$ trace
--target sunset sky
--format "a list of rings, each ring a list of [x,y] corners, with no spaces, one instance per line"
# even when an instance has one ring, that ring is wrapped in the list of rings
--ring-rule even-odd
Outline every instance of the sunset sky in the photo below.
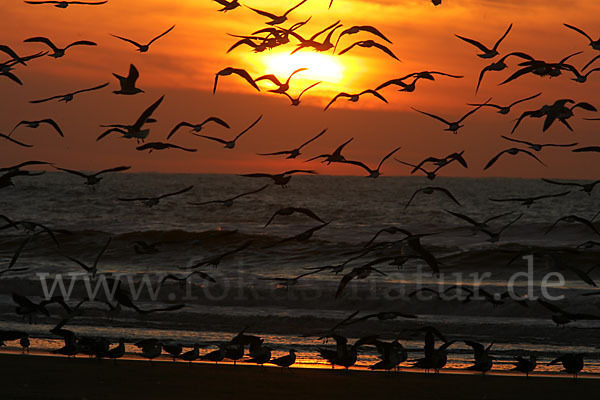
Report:
[[[226,34],[247,35],[266,26],[267,19],[244,7],[225,13],[217,12],[222,6],[210,0],[112,0],[102,6],[72,6],[64,10],[47,5],[29,5],[20,0],[4,0],[1,44],[6,44],[23,56],[47,49],[43,44],[22,42],[32,36],[45,36],[61,47],[79,39],[97,42],[98,47],[70,47],[63,58],[42,57],[14,71],[25,85],[21,86],[0,75],[0,132],[6,134],[22,119],[54,118],[66,134],[63,140],[48,128],[20,128],[12,137],[36,146],[27,150],[1,140],[2,167],[28,160],[45,160],[70,169],[95,170],[130,164],[133,171],[217,173],[280,172],[298,167],[316,169],[319,173],[363,175],[363,170],[351,165],[304,163],[305,158],[329,152],[352,136],[354,140],[345,150],[346,157],[376,167],[381,157],[400,145],[396,158],[415,163],[428,156],[441,156],[464,150],[470,169],[454,165],[441,172],[443,176],[492,176],[597,179],[598,153],[574,154],[568,149],[546,149],[537,154],[549,167],[543,167],[525,156],[506,157],[485,172],[483,165],[498,152],[514,145],[499,138],[508,134],[520,113],[565,98],[589,102],[600,108],[600,72],[590,75],[587,84],[572,82],[570,73],[551,79],[529,75],[503,86],[497,85],[516,70],[516,59],[509,60],[509,70],[487,73],[478,94],[474,92],[480,70],[492,61],[477,57],[478,49],[454,37],[454,33],[475,39],[491,47],[512,22],[513,29],[498,49],[501,55],[520,50],[540,59],[555,63],[572,52],[584,51],[570,61],[579,69],[600,52],[593,50],[584,37],[562,26],[564,22],[582,28],[596,40],[600,35],[600,3],[589,0],[446,0],[436,8],[427,0],[336,0],[328,11],[329,0],[311,0],[291,13],[283,28],[312,17],[297,33],[307,37],[340,19],[345,28],[355,25],[374,25],[394,42],[389,46],[402,62],[398,62],[376,49],[355,48],[345,55],[317,54],[308,49],[289,56],[297,41],[277,49],[256,54],[246,45],[225,53],[237,39]],[[180,121],[198,123],[213,115],[230,123],[231,129],[209,126],[201,133],[231,139],[262,114],[264,119],[237,143],[235,150],[222,149],[222,145],[180,131],[169,142],[198,150],[195,154],[171,150],[151,153],[135,151],[136,143],[112,135],[96,143],[96,138],[103,130],[99,124],[133,123],[142,111],[162,95],[166,95],[147,141],[166,141],[167,134]],[[575,134],[558,123],[543,134],[540,119],[526,119],[513,137],[540,143],[578,143],[582,146],[599,145],[600,121],[584,121],[583,117],[598,118],[600,114],[578,109],[571,121]],[[228,66],[245,69],[254,77],[275,72],[283,81],[292,70],[305,66],[309,68],[292,79],[290,92],[295,95],[314,82],[323,82],[303,96],[300,107],[291,107],[286,97],[266,92],[273,87],[262,81],[260,94],[237,76],[221,77],[216,95],[211,94],[215,73]],[[398,93],[393,86],[380,90],[390,103],[363,97],[357,104],[339,100],[325,113],[322,108],[339,92],[358,93],[391,79],[426,69],[464,75],[463,79],[440,77],[434,81],[420,80],[414,93]],[[544,94],[533,101],[516,106],[509,115],[499,115],[492,109],[482,109],[467,120],[457,136],[445,131],[443,124],[411,110],[411,106],[455,121],[471,108],[465,104],[487,101],[503,105],[540,92]],[[111,73],[126,75],[131,62],[141,73],[137,86],[146,92],[135,96],[118,96],[111,93],[119,87]],[[293,149],[326,127],[329,132],[306,148],[298,161],[261,157],[255,153]],[[72,103],[28,104],[33,100],[94,86],[110,81],[110,88],[77,96]],[[299,1],[248,0],[242,4],[276,13],[284,12]],[[133,46],[108,35],[114,34],[145,43],[174,24],[176,29],[153,44],[148,53],[140,54]],[[409,169],[390,159],[381,172],[388,176],[408,174]],[[342,37],[341,49],[359,40],[372,39],[383,44],[382,40],[365,33]]]

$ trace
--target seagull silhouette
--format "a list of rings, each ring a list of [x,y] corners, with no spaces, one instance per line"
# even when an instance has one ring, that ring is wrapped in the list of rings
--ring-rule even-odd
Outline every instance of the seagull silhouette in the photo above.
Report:
[[[11,136],[14,131],[20,126],[24,125],[28,127],[28,128],[32,128],[34,129],[40,127],[41,124],[47,124],[54,128],[58,134],[62,137],[64,137],[64,135],[62,131],[56,122],[52,119],[42,119],[44,120],[30,121],[24,120],[19,122],[13,129],[10,133],[9,136]]]
[[[523,153],[536,160],[541,164],[545,166],[548,166],[540,160],[536,155],[531,152],[527,150],[513,147],[514,148],[507,149],[502,151],[493,157],[486,165],[483,169],[486,170],[496,163],[496,162],[501,156],[505,154],[512,155],[516,155],[520,153]]]
[[[150,45],[173,30],[175,28],[175,24],[173,26],[161,34],[152,39],[149,43],[145,44],[141,44],[133,40],[125,38],[120,36],[114,35],[111,34],[111,36],[130,43],[137,47],[137,52],[138,50],[141,54],[142,53],[148,52]]]
[[[298,147],[291,150],[287,150],[271,153],[259,153],[256,155],[266,156],[287,155],[286,159],[294,159],[301,155],[301,150],[306,146],[320,137],[328,131],[325,129],[318,134],[304,143]]]
[[[444,130],[457,134],[459,129],[464,126],[460,123],[464,121],[464,120],[477,111],[491,100],[491,97],[487,102],[482,104],[483,105],[478,106],[465,114],[459,120],[455,122],[449,122],[443,118],[433,114],[410,107],[414,110],[420,113],[442,122],[449,126]]]
[[[87,46],[97,46],[97,43],[85,40],[79,41],[74,42],[63,48],[59,48],[49,39],[45,37],[33,37],[28,39],[24,40],[24,42],[29,43],[33,43],[37,42],[46,44],[53,52],[52,54],[47,54],[51,57],[55,58],[59,58],[64,56],[67,49],[74,46],[86,45]]]
[[[49,4],[54,5],[54,7],[59,8],[65,9],[71,5],[101,5],[109,2],[107,1],[99,1],[95,2],[85,1],[25,1],[25,3],[34,5]]]
[[[119,172],[128,170],[132,167],[128,166],[121,166],[118,167],[107,169],[97,172],[93,174],[87,174],[79,171],[56,167],[55,168],[61,171],[74,175],[79,176],[86,179],[85,184],[91,186],[92,188],[97,184],[104,178],[99,176],[106,173]]]
[[[75,95],[82,93],[99,90],[109,85],[109,82],[101,85],[90,88],[75,91],[67,94],[54,96],[39,100],[34,100],[29,103],[36,104],[50,101],[55,99],[59,99],[59,102],[64,102],[66,103],[72,101]]]
[[[210,122],[213,122],[222,126],[229,129],[230,127],[226,122],[219,118],[215,117],[209,117],[203,122],[199,124],[194,124],[187,122],[181,122],[173,128],[167,137],[167,140],[171,138],[179,129],[183,127],[187,127],[191,128],[191,132],[194,134],[200,132],[204,127],[204,125]]]
[[[139,142],[145,140],[150,133],[150,129],[143,129],[145,124],[154,122],[156,121],[150,117],[160,105],[164,99],[164,96],[162,96],[150,106],[141,114],[133,125],[123,125],[119,124],[115,125],[106,125],[102,126],[110,128],[97,137],[96,142],[113,132],[122,134],[122,138],[135,138]]]
[[[234,201],[242,197],[261,192],[270,185],[265,185],[261,187],[261,188],[240,194],[230,198],[223,200],[215,200],[198,203],[194,202],[190,202],[187,204],[198,206],[212,204],[221,204],[226,207],[230,207],[233,205]]]
[[[361,95],[370,94],[374,96],[387,104],[387,100],[375,90],[368,89],[364,91],[357,94],[350,94],[343,92],[336,95],[327,105],[324,110],[325,111],[337,100],[340,98],[347,98],[349,102],[358,102]]]
[[[275,75],[271,74],[262,76],[254,80],[256,82],[263,80],[269,80],[279,87],[268,91],[274,93],[282,94],[286,93],[289,89],[289,84],[292,77],[297,73],[308,70],[308,68],[299,68],[292,72],[287,79],[285,83],[281,83]]]
[[[147,197],[125,198],[119,198],[118,200],[126,202],[137,201],[141,202],[141,203],[150,208],[151,208],[159,204],[160,200],[164,199],[168,197],[176,196],[187,192],[193,189],[194,186],[190,186],[178,191],[161,195],[154,197]]]
[[[198,135],[198,136],[211,140],[216,141],[225,145],[224,148],[229,149],[234,149],[235,147],[236,141],[243,135],[253,128],[261,120],[263,116],[261,115],[261,116],[247,128],[236,136],[234,139],[228,141],[220,138],[203,135]]]
[[[128,76],[126,77],[113,73],[113,76],[119,80],[120,90],[112,92],[115,94],[126,95],[133,95],[145,92],[135,86],[137,81],[139,77],[139,72],[135,66],[131,63],[129,71]]]
[[[235,74],[243,78],[258,91],[260,91],[260,89],[257,85],[254,80],[246,70],[231,67],[227,67],[216,74],[215,77],[213,90],[213,94],[217,93],[216,92],[219,76],[227,76]]]
[[[367,177],[374,178],[378,178],[381,174],[380,170],[384,162],[390,157],[398,151],[401,147],[397,147],[392,151],[385,156],[379,163],[377,168],[373,170],[363,163],[359,161],[346,160],[344,163],[355,165],[360,167],[366,170],[369,174]]]
[[[495,57],[499,54],[497,50],[501,42],[503,41],[510,31],[512,27],[511,23],[506,31],[498,41],[494,45],[491,49],[487,48],[486,46],[475,40],[464,37],[459,35],[454,35],[464,41],[480,49],[484,53],[480,54],[476,54],[481,58],[487,59]]]
[[[303,0],[293,7],[289,9],[282,15],[277,15],[264,11],[259,10],[248,6],[248,8],[258,14],[266,17],[272,20],[265,23],[268,25],[278,25],[283,23],[287,20],[287,16],[293,11],[297,8],[303,4],[308,0]]]

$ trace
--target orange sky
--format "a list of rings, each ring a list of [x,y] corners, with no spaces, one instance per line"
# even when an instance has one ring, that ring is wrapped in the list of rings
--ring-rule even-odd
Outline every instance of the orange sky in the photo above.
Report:
[[[512,22],[515,26],[500,47],[500,54],[522,50],[541,60],[555,61],[575,51],[585,51],[572,60],[578,69],[597,54],[582,36],[561,26],[563,22],[579,26],[596,39],[600,34],[597,22],[600,6],[596,1],[486,0],[446,0],[437,8],[427,0],[385,1],[335,0],[331,10],[327,10],[328,0],[310,0],[292,13],[286,25],[313,17],[299,32],[306,37],[339,19],[347,27],[354,25],[375,25],[395,43],[389,46],[403,62],[396,61],[376,50],[359,48],[331,60],[343,69],[343,76],[324,82],[306,94],[300,107],[290,107],[287,98],[266,92],[268,83],[260,94],[236,77],[221,78],[216,96],[211,95],[214,73],[227,66],[246,68],[254,77],[271,72],[267,54],[252,54],[246,46],[224,53],[236,40],[226,34],[248,34],[265,26],[266,19],[243,7],[227,13],[218,13],[219,4],[206,0],[112,0],[104,6],[73,6],[63,10],[48,6],[30,6],[19,0],[10,0],[3,4],[4,26],[1,42],[26,55],[45,48],[43,45],[21,42],[31,36],[47,36],[61,46],[76,40],[93,40],[99,47],[74,47],[60,60],[45,57],[15,71],[24,83],[23,88],[0,76],[0,132],[7,134],[20,119],[54,118],[66,132],[63,140],[49,130],[21,128],[14,137],[36,147],[26,150],[1,140],[2,167],[28,159],[43,159],[67,168],[94,170],[119,165],[132,165],[134,171],[231,173],[270,172],[309,166],[325,174],[364,174],[353,166],[309,164],[282,159],[258,157],[255,153],[291,149],[327,127],[328,133],[305,150],[304,158],[330,151],[351,136],[355,138],[344,154],[373,166],[391,149],[402,146],[396,157],[413,162],[430,155],[441,156],[464,149],[470,170],[451,165],[443,174],[449,176],[485,176],[599,178],[595,168],[589,168],[598,158],[598,154],[575,154],[563,149],[546,149],[538,155],[550,166],[544,167],[525,157],[505,158],[485,173],[481,168],[498,151],[513,146],[498,137],[511,131],[513,121],[522,111],[535,109],[563,97],[599,105],[600,72],[583,85],[571,81],[569,73],[552,80],[529,75],[505,86],[496,86],[515,69],[488,74],[478,95],[474,94],[478,72],[490,62],[476,57],[477,49],[453,37],[455,33],[482,41],[491,46]],[[264,113],[261,123],[239,141],[234,150],[225,150],[218,144],[180,132],[171,141],[179,145],[199,149],[195,154],[172,151],[149,153],[135,151],[135,143],[114,136],[97,143],[94,139],[102,132],[101,123],[132,123],[142,110],[164,94],[166,99],[154,116],[160,121],[153,126],[149,141],[164,141],[170,129],[180,121],[200,122],[209,116],[219,116],[230,123],[232,130],[210,127],[203,133],[230,139]],[[439,77],[435,82],[419,81],[415,93],[398,93],[391,87],[381,91],[390,104],[368,99],[355,103],[340,101],[325,113],[322,108],[338,91],[356,92],[372,88],[389,79],[426,69],[464,75],[462,80]],[[575,134],[558,124],[542,135],[540,120],[525,120],[515,137],[532,141],[600,145],[596,137],[600,123],[580,119],[599,116],[579,109],[571,120]],[[467,121],[457,136],[443,131],[443,125],[411,110],[411,106],[455,120],[469,109],[466,102],[479,102],[493,96],[493,103],[503,104],[543,91],[542,97],[516,107],[509,116],[502,116],[489,109],[481,110]],[[112,71],[124,75],[132,62],[142,73],[137,85],[147,93],[130,97],[111,94],[117,87]],[[82,95],[69,104],[59,103],[29,104],[28,101],[97,85],[109,81],[110,89]],[[111,37],[110,33],[146,42],[175,23],[176,29],[152,45],[149,53],[141,54],[131,45]],[[248,0],[248,6],[278,12],[295,5],[297,1]],[[323,77],[319,71],[308,70],[292,81],[292,94]],[[408,169],[392,161],[384,166],[383,175],[405,175]],[[371,36],[363,34],[342,38],[342,47]],[[274,52],[278,53],[296,48],[292,44]],[[299,62],[291,60],[290,70]]]

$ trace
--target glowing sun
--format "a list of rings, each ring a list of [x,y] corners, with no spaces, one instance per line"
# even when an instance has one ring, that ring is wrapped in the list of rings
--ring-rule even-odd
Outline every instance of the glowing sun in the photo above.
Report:
[[[309,69],[298,74],[292,79],[306,81],[321,81],[331,83],[340,83],[343,78],[345,68],[338,60],[335,56],[328,55],[315,52],[299,52],[292,55],[288,53],[274,53],[263,55],[262,60],[267,74],[273,74],[281,79],[286,79],[294,71],[300,68],[307,68]]]

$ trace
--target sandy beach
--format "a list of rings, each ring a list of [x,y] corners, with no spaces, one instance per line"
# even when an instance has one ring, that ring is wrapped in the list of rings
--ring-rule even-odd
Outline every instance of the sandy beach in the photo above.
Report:
[[[115,364],[111,361],[79,358],[75,359],[41,356],[28,356],[5,354],[0,356],[2,399],[165,399],[170,398],[243,399],[314,399],[318,398],[337,399],[358,399],[388,397],[415,399],[550,399],[581,398],[600,391],[600,380],[588,378],[574,380],[567,377],[487,375],[488,376],[452,373],[429,375],[421,373],[377,373],[365,371],[353,371],[294,368],[287,370],[269,367],[218,365],[195,363],[191,365],[180,363],[121,360]]]

